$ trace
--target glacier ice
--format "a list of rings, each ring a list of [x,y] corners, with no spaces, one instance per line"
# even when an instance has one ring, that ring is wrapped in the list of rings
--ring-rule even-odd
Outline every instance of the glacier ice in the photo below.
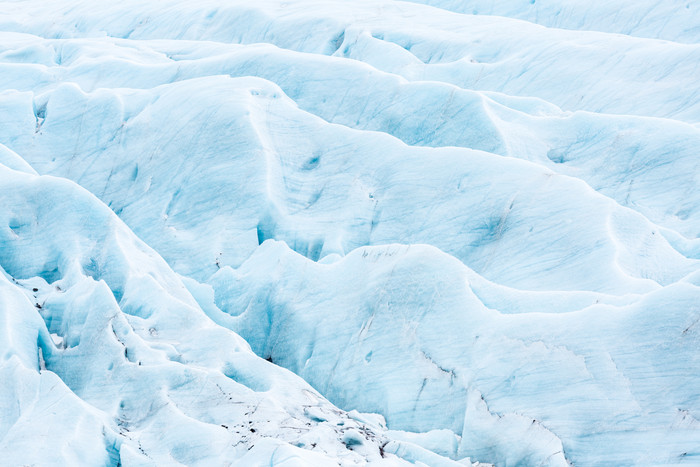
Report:
[[[521,305],[517,313],[503,314],[489,307],[484,294],[509,294],[503,287],[488,291],[491,284],[482,282],[475,293],[470,282],[478,276],[456,260],[432,247],[396,245],[360,248],[332,264],[311,263],[281,243],[267,242],[238,270],[225,267],[211,278],[216,307],[210,307],[212,318],[246,338],[256,352],[298,373],[332,400],[364,410],[386,414],[388,424],[418,432],[446,427],[463,435],[460,451],[473,456],[509,463],[512,439],[544,439],[550,446],[540,459],[563,449],[546,435],[527,433],[545,427],[562,437],[565,451],[575,459],[579,452],[595,448],[597,457],[585,457],[589,463],[626,463],[629,459],[615,457],[625,443],[639,451],[639,435],[628,427],[645,426],[649,430],[670,428],[678,416],[678,408],[694,400],[686,391],[698,384],[696,372],[686,372],[687,365],[696,359],[696,349],[684,341],[697,317],[697,286],[685,281],[620,303],[618,298],[597,294],[572,305],[565,302],[572,298],[532,292],[526,301],[518,291],[511,300]],[[698,435],[678,426],[678,436],[692,439]],[[653,452],[643,452],[651,459],[664,459],[657,445]],[[652,325],[663,308],[663,329]],[[659,347],[674,356],[671,360],[659,354]],[[590,435],[605,432],[613,441]],[[511,417],[510,424],[492,414]],[[518,461],[533,464],[526,454]],[[518,407],[527,407],[526,416]]]
[[[111,210],[89,193],[66,179],[22,173],[0,166],[0,198],[2,202],[0,245],[3,337],[2,342],[2,443],[2,465],[174,465],[222,465],[236,459],[243,465],[283,462],[293,465],[345,465],[368,462],[402,465],[408,462],[392,454],[385,428],[370,421],[358,421],[331,405],[321,395],[296,376],[254,355],[245,341],[227,329],[216,325],[203,313],[176,274],[155,252],[136,238]],[[417,457],[442,457],[408,441],[395,440],[393,446],[417,453]]]
[[[696,75],[700,54],[697,6],[690,2],[617,1],[610,4],[558,0],[477,2],[442,0],[311,0],[122,2],[101,6],[73,0],[52,2],[3,2],[0,18],[0,465],[473,465],[694,465],[700,457],[698,326],[700,319],[700,88]]]

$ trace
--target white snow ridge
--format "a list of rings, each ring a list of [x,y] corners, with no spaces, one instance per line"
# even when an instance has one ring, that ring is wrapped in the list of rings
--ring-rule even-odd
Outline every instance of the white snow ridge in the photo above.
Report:
[[[16,0],[0,2],[0,466],[473,466],[603,466],[700,465],[700,3],[695,0],[490,0],[174,0],[113,2]]]

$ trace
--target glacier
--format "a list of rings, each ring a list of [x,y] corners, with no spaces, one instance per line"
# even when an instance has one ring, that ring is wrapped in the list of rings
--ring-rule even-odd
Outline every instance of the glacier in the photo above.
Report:
[[[75,0],[50,3],[29,0],[1,3],[0,16],[0,466],[25,465],[319,465],[696,465],[700,460],[700,128],[700,11],[694,2],[618,1],[609,4],[556,0],[482,2],[439,0],[308,0],[120,2],[102,5]]]

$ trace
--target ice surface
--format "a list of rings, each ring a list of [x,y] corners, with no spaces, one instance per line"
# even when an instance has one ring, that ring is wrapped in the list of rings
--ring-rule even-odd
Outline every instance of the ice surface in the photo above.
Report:
[[[551,432],[560,436],[567,454],[591,463],[656,462],[678,456],[698,440],[697,435],[683,427],[671,428],[682,406],[697,403],[690,389],[698,384],[696,372],[685,372],[697,360],[695,347],[686,340],[697,317],[698,288],[683,281],[623,304],[606,303],[604,295],[574,311],[537,294],[519,302],[526,308],[508,316],[486,306],[470,286],[474,274],[458,261],[430,247],[393,245],[358,249],[336,263],[326,265],[309,262],[280,243],[267,242],[237,271],[225,267],[211,279],[218,307],[237,317],[211,316],[241,334],[257,352],[298,373],[337,403],[386,414],[388,425],[419,432],[446,427],[462,434],[460,453],[507,464],[516,463],[534,464],[563,449]],[[644,435],[629,429],[637,426],[668,431],[665,436],[683,438],[689,445],[650,445],[643,449],[639,444]],[[517,452],[513,447],[514,440],[535,447],[537,454]],[[628,449],[637,452],[633,459],[615,456]],[[591,433],[605,432],[615,439],[614,443],[599,435],[591,440]],[[594,446],[606,448],[583,454]],[[668,351],[674,358],[662,357]]]
[[[0,426],[2,465],[223,465],[235,461],[243,465],[281,464],[294,465],[353,465],[359,463],[402,465],[409,463],[382,448],[391,440],[384,428],[357,421],[329,403],[297,376],[254,355],[245,340],[207,318],[177,276],[156,253],[136,238],[114,213],[92,195],[67,180],[25,174],[0,166],[0,225],[4,226],[0,234],[2,347],[0,407],[3,415]],[[323,415],[308,416],[310,410]]]
[[[472,0],[408,0],[435,6],[457,12],[478,15],[495,15],[521,19],[551,27],[579,30],[590,30],[610,32],[634,36],[664,39],[685,43],[700,43],[700,30],[696,27],[700,22],[700,11],[695,3],[685,0],[675,0],[662,2],[619,0],[615,2],[591,2],[580,0],[531,0],[527,1],[511,0],[498,0],[485,3]]]
[[[565,2],[558,0],[477,2],[361,0],[119,2],[101,6],[79,1],[32,1],[0,3],[0,465],[470,465],[472,460],[500,465],[694,465],[700,458],[700,375],[697,327],[700,317],[700,104],[698,12],[693,2]]]

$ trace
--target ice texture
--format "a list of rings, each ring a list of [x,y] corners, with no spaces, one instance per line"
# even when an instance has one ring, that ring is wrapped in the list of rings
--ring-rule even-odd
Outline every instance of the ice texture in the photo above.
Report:
[[[383,425],[355,420],[329,402],[297,376],[256,356],[241,337],[209,320],[180,279],[156,253],[137,238],[105,204],[69,180],[23,173],[0,166],[0,223],[5,226],[0,234],[2,347],[0,407],[2,411],[0,451],[3,465],[227,465],[234,461],[242,465],[354,465],[360,463],[404,466],[409,463],[384,448],[390,442],[428,457],[430,452],[407,440],[392,441]]]
[[[700,460],[700,103],[698,6],[691,2],[642,2],[389,0],[123,1],[97,6],[89,1],[0,2],[0,465],[285,465],[551,465],[696,465]]]

